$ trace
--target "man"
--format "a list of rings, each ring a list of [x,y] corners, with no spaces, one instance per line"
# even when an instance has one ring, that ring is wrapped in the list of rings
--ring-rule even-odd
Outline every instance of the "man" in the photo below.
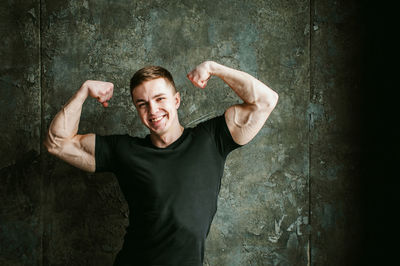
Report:
[[[278,95],[266,85],[248,74],[222,65],[212,61],[206,61],[195,68],[187,76],[194,85],[200,88],[205,88],[210,77],[214,75],[220,78],[231,87],[244,103],[231,106],[222,115],[201,123],[193,128],[185,128],[180,124],[177,111],[181,101],[180,94],[176,90],[172,76],[168,71],[160,67],[146,67],[136,72],[131,80],[131,96],[141,120],[151,133],[144,138],[133,137],[126,135],[101,136],[93,134],[77,135],[82,106],[88,96],[95,98],[106,108],[113,93],[113,83],[87,80],[55,117],[51,124],[44,144],[49,152],[76,167],[89,172],[111,171],[115,174],[129,206],[129,224],[122,249],[117,256],[115,265],[202,265],[204,254],[204,243],[217,208],[217,201],[225,160],[229,152],[249,142],[260,130],[277,103]]]

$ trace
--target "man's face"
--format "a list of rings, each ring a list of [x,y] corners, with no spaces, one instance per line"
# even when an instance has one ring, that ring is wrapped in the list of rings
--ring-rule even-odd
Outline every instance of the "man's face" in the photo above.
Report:
[[[165,134],[171,127],[171,125],[177,125],[177,109],[179,108],[180,100],[180,96],[178,92],[174,93],[172,85],[163,78],[156,79],[144,82],[135,88],[133,92],[133,101],[143,124],[153,133],[159,135]]]

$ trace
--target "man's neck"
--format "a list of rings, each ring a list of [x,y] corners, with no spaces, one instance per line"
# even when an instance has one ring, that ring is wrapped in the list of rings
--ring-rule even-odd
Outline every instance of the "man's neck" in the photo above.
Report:
[[[162,135],[155,134],[151,131],[150,138],[154,146],[161,148],[164,148],[168,146],[177,140],[182,134],[184,130],[183,125],[182,127],[178,121],[177,125],[172,128],[167,132]]]

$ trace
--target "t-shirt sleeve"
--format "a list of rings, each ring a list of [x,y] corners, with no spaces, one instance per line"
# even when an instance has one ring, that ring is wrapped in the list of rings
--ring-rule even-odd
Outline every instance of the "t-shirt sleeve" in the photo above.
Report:
[[[96,167],[95,172],[111,172],[115,169],[116,163],[116,148],[118,140],[118,136],[114,135],[102,136],[96,134],[95,143],[95,161]]]
[[[221,115],[206,121],[199,124],[200,127],[202,127],[210,133],[216,144],[218,150],[223,157],[226,157],[229,153],[237,148],[241,147],[242,145],[237,144],[233,139],[226,123],[225,116],[224,114]]]

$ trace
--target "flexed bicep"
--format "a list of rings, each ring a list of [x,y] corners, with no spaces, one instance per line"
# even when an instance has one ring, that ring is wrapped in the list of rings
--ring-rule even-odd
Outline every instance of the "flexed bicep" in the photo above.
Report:
[[[76,167],[89,172],[95,172],[95,160],[94,155],[95,147],[95,134],[92,133],[83,135],[77,135],[83,103],[89,96],[98,100],[104,107],[108,107],[108,102],[111,98],[113,94],[113,84],[109,82],[87,80],[81,87],[60,111],[56,115],[50,125],[44,144],[48,151],[50,153]]]
[[[95,134],[91,134],[79,135],[74,136],[72,139],[64,139],[58,140],[54,142],[56,144],[47,144],[48,152],[73,166],[85,171],[90,172],[95,172]],[[48,135],[46,142],[50,143],[52,136]]]
[[[243,100],[243,104],[237,104],[230,107],[226,110],[225,115],[226,123],[235,142],[242,145],[248,143],[260,130],[276,105],[278,100],[278,94],[262,82],[249,74],[242,71],[227,67],[212,61],[205,61],[187,75],[194,85],[203,88],[205,87],[210,76],[214,75],[220,78]]]
[[[246,144],[253,139],[260,130],[261,130],[272,110],[265,109],[261,109],[254,105],[244,103],[234,105],[228,108],[225,113],[225,119],[229,130],[231,134],[234,141],[239,144],[242,145]]]

